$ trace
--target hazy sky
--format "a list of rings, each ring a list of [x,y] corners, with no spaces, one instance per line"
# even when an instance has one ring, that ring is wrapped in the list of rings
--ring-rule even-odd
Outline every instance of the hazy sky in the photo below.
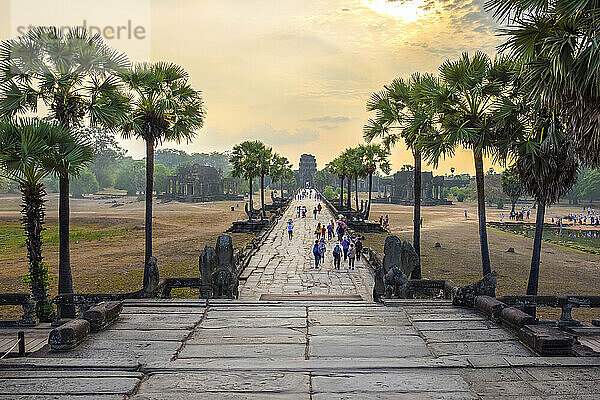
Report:
[[[434,72],[446,58],[454,58],[464,51],[483,50],[492,56],[499,41],[492,17],[483,11],[483,0],[401,0],[390,3],[383,0],[110,0],[101,1],[0,0],[2,38],[13,36],[29,24],[86,24],[105,29],[108,36],[113,36],[117,26],[123,26],[120,39],[106,40],[113,46],[125,52],[134,60],[167,60],[180,64],[189,72],[194,87],[203,92],[207,109],[206,124],[191,144],[166,144],[192,152],[224,150],[245,139],[260,139],[297,164],[300,153],[315,153],[320,168],[345,148],[362,142],[362,127],[369,116],[364,109],[369,95],[396,77],[406,77],[415,72]],[[452,165],[459,171],[473,171],[471,152],[459,151],[454,159],[443,162],[439,170],[445,173]],[[411,155],[400,144],[393,152],[393,165],[395,169],[411,161]],[[134,157],[143,156],[143,143],[127,141],[126,146]],[[137,26],[138,39],[132,34]]]

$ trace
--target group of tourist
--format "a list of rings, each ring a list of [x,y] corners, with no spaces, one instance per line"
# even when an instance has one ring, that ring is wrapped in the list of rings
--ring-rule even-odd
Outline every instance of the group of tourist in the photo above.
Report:
[[[588,207],[589,210],[587,215],[585,214],[573,215],[575,214],[570,214],[565,217],[564,218],[573,225],[579,225],[580,229],[583,225],[600,226],[600,215],[596,214],[595,210]],[[557,218],[552,218],[552,223],[559,227],[563,227],[563,218]]]
[[[338,221],[337,226],[332,219],[329,224],[325,225],[318,224],[315,230],[316,239],[312,249],[312,252],[314,257],[315,269],[319,269],[324,260],[326,252],[326,242],[338,238],[332,250],[332,255],[335,269],[340,271],[342,259],[349,264],[347,269],[354,270],[356,261],[359,260],[363,249],[363,245],[360,238],[352,239],[345,235],[346,227],[342,220]]]
[[[530,212],[531,208],[524,209],[526,207],[522,207],[520,211],[517,211],[511,210],[509,217],[510,220],[519,221],[523,221],[525,218],[528,219],[530,218]],[[505,218],[504,213],[500,213],[500,222],[504,222]],[[465,211],[465,216],[466,214],[466,209]]]
[[[341,219],[336,222],[332,220],[327,224],[318,223],[314,231],[315,237],[315,241],[312,247],[312,251],[314,258],[314,268],[318,270],[324,261],[327,249],[327,243],[336,240],[332,250],[332,255],[335,269],[339,270],[341,268],[342,258],[348,265],[348,269],[354,270],[356,261],[359,260],[363,249],[363,245],[360,238],[352,239],[346,235],[346,225]],[[310,189],[300,189],[295,197],[297,200],[310,199],[320,200],[321,198],[319,193]],[[296,218],[306,218],[307,208],[304,204],[296,206]],[[291,217],[287,222],[287,230],[289,240],[293,240],[294,234],[294,222]],[[323,211],[323,205],[319,202],[312,210],[315,220]],[[387,228],[389,225],[389,216],[380,216],[380,224]]]
[[[297,200],[312,199],[313,195],[313,191],[310,189],[300,189],[295,196],[296,201]],[[318,194],[319,193],[315,193],[315,199]]]
[[[296,209],[296,217],[299,218],[301,217],[304,218],[306,217],[307,210],[306,206],[297,206]]]

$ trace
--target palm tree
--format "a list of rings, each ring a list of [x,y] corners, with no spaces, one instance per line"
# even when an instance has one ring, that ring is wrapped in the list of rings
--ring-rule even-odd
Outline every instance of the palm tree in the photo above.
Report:
[[[389,174],[391,167],[388,159],[389,155],[389,150],[383,146],[374,144],[368,145],[359,145],[359,152],[361,156],[361,162],[364,167],[369,179],[367,208],[365,217],[368,219],[370,214],[372,193],[372,181],[373,175],[377,170],[381,170],[384,174]]]
[[[100,35],[89,35],[84,28],[73,28],[64,33],[58,28],[39,27],[16,39],[3,41],[0,45],[0,69],[1,73],[0,100],[0,117],[30,112],[37,112],[38,101],[42,100],[48,109],[48,117],[72,131],[81,126],[86,117],[92,125],[101,125],[109,129],[116,128],[128,106],[128,99],[120,93],[118,79],[113,75],[129,66],[126,56],[113,50],[104,44]],[[80,168],[64,164],[70,160],[64,159],[62,169],[57,170],[60,188],[59,203],[59,293],[73,293],[69,247],[69,185],[70,177],[67,171]],[[74,317],[74,310],[70,313],[65,310],[65,316]]]
[[[258,158],[260,155],[264,146],[260,141],[245,141],[233,147],[231,155],[229,160],[232,165],[232,176],[238,178],[243,178],[249,180],[249,191],[250,195],[249,200],[249,206],[251,213],[253,209],[253,180],[260,175],[259,162]]]
[[[260,180],[261,192],[261,213],[264,218],[266,216],[265,207],[265,184],[264,180],[265,176],[269,174],[271,170],[272,155],[273,153],[272,148],[266,146],[261,142],[259,142],[261,146],[257,155],[258,157],[258,164]]]
[[[382,138],[384,144],[388,149],[402,137],[407,147],[412,151],[414,160],[413,177],[413,245],[418,255],[420,255],[420,232],[422,185],[421,181],[422,177],[420,139],[422,135],[434,132],[434,113],[432,108],[423,100],[422,89],[426,84],[431,85],[435,83],[436,79],[430,75],[413,74],[408,81],[401,79],[396,79],[389,85],[385,86],[382,91],[372,94],[367,104],[367,111],[375,111],[375,118],[369,120],[363,130],[365,139],[368,143],[377,138]],[[412,275],[412,279],[421,279],[420,271],[415,271]]]
[[[500,22],[508,26],[500,32],[508,39],[499,49],[507,52],[517,60],[523,63],[523,69],[520,77],[531,90],[530,94],[540,99],[545,106],[559,115],[565,126],[566,132],[573,143],[577,156],[582,162],[591,167],[600,166],[600,79],[600,49],[597,38],[600,27],[600,23],[597,17],[600,12],[600,3],[596,0],[487,0],[486,10],[492,10]]]
[[[64,127],[47,122],[31,119],[24,119],[14,122],[5,120],[0,122],[0,175],[18,183],[22,194],[22,221],[26,236],[27,253],[29,264],[29,273],[26,280],[29,284],[36,306],[36,314],[41,321],[48,322],[52,320],[54,312],[47,293],[48,282],[47,267],[43,262],[41,234],[44,228],[44,197],[46,193],[41,179],[52,173],[56,173],[56,165],[64,164],[64,158],[72,160],[68,173],[75,176],[84,165],[93,159],[93,148],[75,137]]]
[[[427,159],[436,167],[441,156],[453,155],[458,145],[473,151],[475,169],[478,206],[479,231],[483,276],[489,274],[491,270],[486,227],[483,156],[496,156],[495,133],[492,122],[497,111],[499,102],[509,93],[514,73],[514,63],[505,58],[490,59],[485,53],[477,52],[472,58],[466,52],[456,61],[447,60],[440,66],[441,83],[432,80],[422,85],[423,99],[431,104],[432,109],[436,110],[441,126],[441,133],[433,132],[421,138],[421,147]]]
[[[340,204],[340,211],[344,206],[343,202],[344,194],[344,182],[345,172],[342,158],[339,156],[333,160],[329,164],[333,173],[337,175],[340,179],[340,200],[339,198]]]
[[[269,173],[273,181],[273,182],[280,181],[281,198],[283,199],[284,195],[283,191],[284,189],[283,183],[284,179],[288,178],[293,175],[291,163],[289,162],[287,158],[280,155],[275,152],[272,157],[271,165],[271,169]]]
[[[349,177],[349,186],[350,188],[351,179],[354,180],[355,198],[355,202],[356,210],[359,210],[359,200],[358,179],[366,177],[367,174],[364,167],[362,163],[362,156],[360,148],[356,147],[347,149],[345,153],[345,160]]]
[[[519,95],[512,99],[505,99],[496,118],[495,129],[499,132],[497,144],[500,153],[505,157],[516,160],[513,167],[524,190],[534,198],[537,204],[536,226],[530,271],[526,295],[537,295],[538,289],[542,237],[546,207],[558,201],[561,197],[569,192],[576,182],[579,174],[578,163],[572,143],[564,131],[564,125],[556,115],[541,105],[542,103],[532,95],[532,91],[525,85],[519,88]],[[528,312],[535,316],[535,308],[529,308]]]
[[[512,165],[504,170],[501,175],[501,183],[503,192],[508,196],[511,202],[511,213],[514,213],[515,209],[515,205],[518,200],[522,195],[524,190],[519,177],[518,172],[515,165]]]
[[[143,284],[145,288],[148,283],[148,263],[152,254],[152,215],[154,171],[154,154],[155,146],[166,141],[174,141],[178,143],[184,139],[188,141],[196,135],[196,130],[202,128],[205,116],[205,110],[201,93],[193,89],[189,82],[187,72],[179,66],[171,63],[160,62],[153,64],[144,63],[138,64],[132,69],[119,74],[131,96],[131,110],[127,115],[121,128],[123,138],[135,137],[143,139],[146,143],[145,236],[145,263]]]

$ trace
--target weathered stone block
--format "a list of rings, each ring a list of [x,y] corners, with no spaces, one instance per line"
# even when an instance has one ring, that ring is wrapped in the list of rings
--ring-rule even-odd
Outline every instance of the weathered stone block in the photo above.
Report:
[[[507,307],[502,310],[501,314],[501,318],[503,325],[514,331],[518,331],[526,325],[534,325],[536,322],[535,318],[528,314],[516,308],[512,307]]]
[[[457,288],[453,294],[453,304],[463,306],[474,307],[475,297],[483,295],[493,297],[495,297],[496,279],[495,271],[486,275],[480,280],[471,284]]]
[[[508,306],[495,298],[488,296],[482,295],[484,296],[476,296],[474,304],[475,308],[482,313],[487,316],[499,322],[501,316],[502,310]]]
[[[568,356],[572,354],[572,348],[575,340],[573,336],[562,331],[554,326],[540,325],[525,325],[518,333],[520,340],[534,350],[539,354],[543,356]]]
[[[156,257],[150,257],[146,266],[148,274],[147,278],[147,282],[144,282],[144,297],[154,297],[158,289],[160,279],[158,266]]]
[[[109,302],[103,302],[92,307],[84,313],[83,318],[89,322],[91,331],[95,332],[103,330],[110,325],[118,320],[124,304],[120,301],[111,301]]]
[[[202,286],[200,292],[200,298],[212,298],[211,277],[216,268],[218,264],[218,259],[217,254],[214,248],[206,245],[199,258],[199,269],[201,278]]]
[[[230,267],[233,260],[233,245],[231,236],[227,235],[220,235],[217,240],[216,246],[215,250],[218,258],[218,262],[219,266],[225,266]]]
[[[75,319],[64,324],[59,327],[52,330],[49,336],[49,343],[52,349],[57,350],[68,350],[76,347],[85,340],[90,330],[90,323],[84,319]]]

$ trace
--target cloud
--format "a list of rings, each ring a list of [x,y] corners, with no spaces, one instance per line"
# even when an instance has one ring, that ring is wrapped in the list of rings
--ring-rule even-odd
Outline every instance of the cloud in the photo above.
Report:
[[[323,125],[318,127],[320,129],[330,130],[333,130],[339,127],[338,125]]]
[[[221,128],[212,126],[204,128],[194,140],[196,144],[217,148],[225,150],[230,148],[236,144],[248,140],[259,140],[270,146],[291,145],[301,145],[319,140],[320,136],[318,130],[307,128],[298,128],[294,131],[273,128],[271,124],[266,123],[264,124],[251,124],[245,127],[241,132],[229,133]]]
[[[351,120],[351,118],[343,116],[325,116],[321,117],[316,117],[304,120],[304,121],[309,122],[321,122],[334,123],[338,123],[347,122]]]
[[[252,124],[243,129],[243,131],[237,136],[244,139],[251,140],[260,140],[269,145],[298,145],[316,141],[319,139],[320,136],[317,130],[306,128],[297,128],[294,133],[287,130],[280,130],[273,128],[270,124],[266,123],[262,125],[256,124]]]

